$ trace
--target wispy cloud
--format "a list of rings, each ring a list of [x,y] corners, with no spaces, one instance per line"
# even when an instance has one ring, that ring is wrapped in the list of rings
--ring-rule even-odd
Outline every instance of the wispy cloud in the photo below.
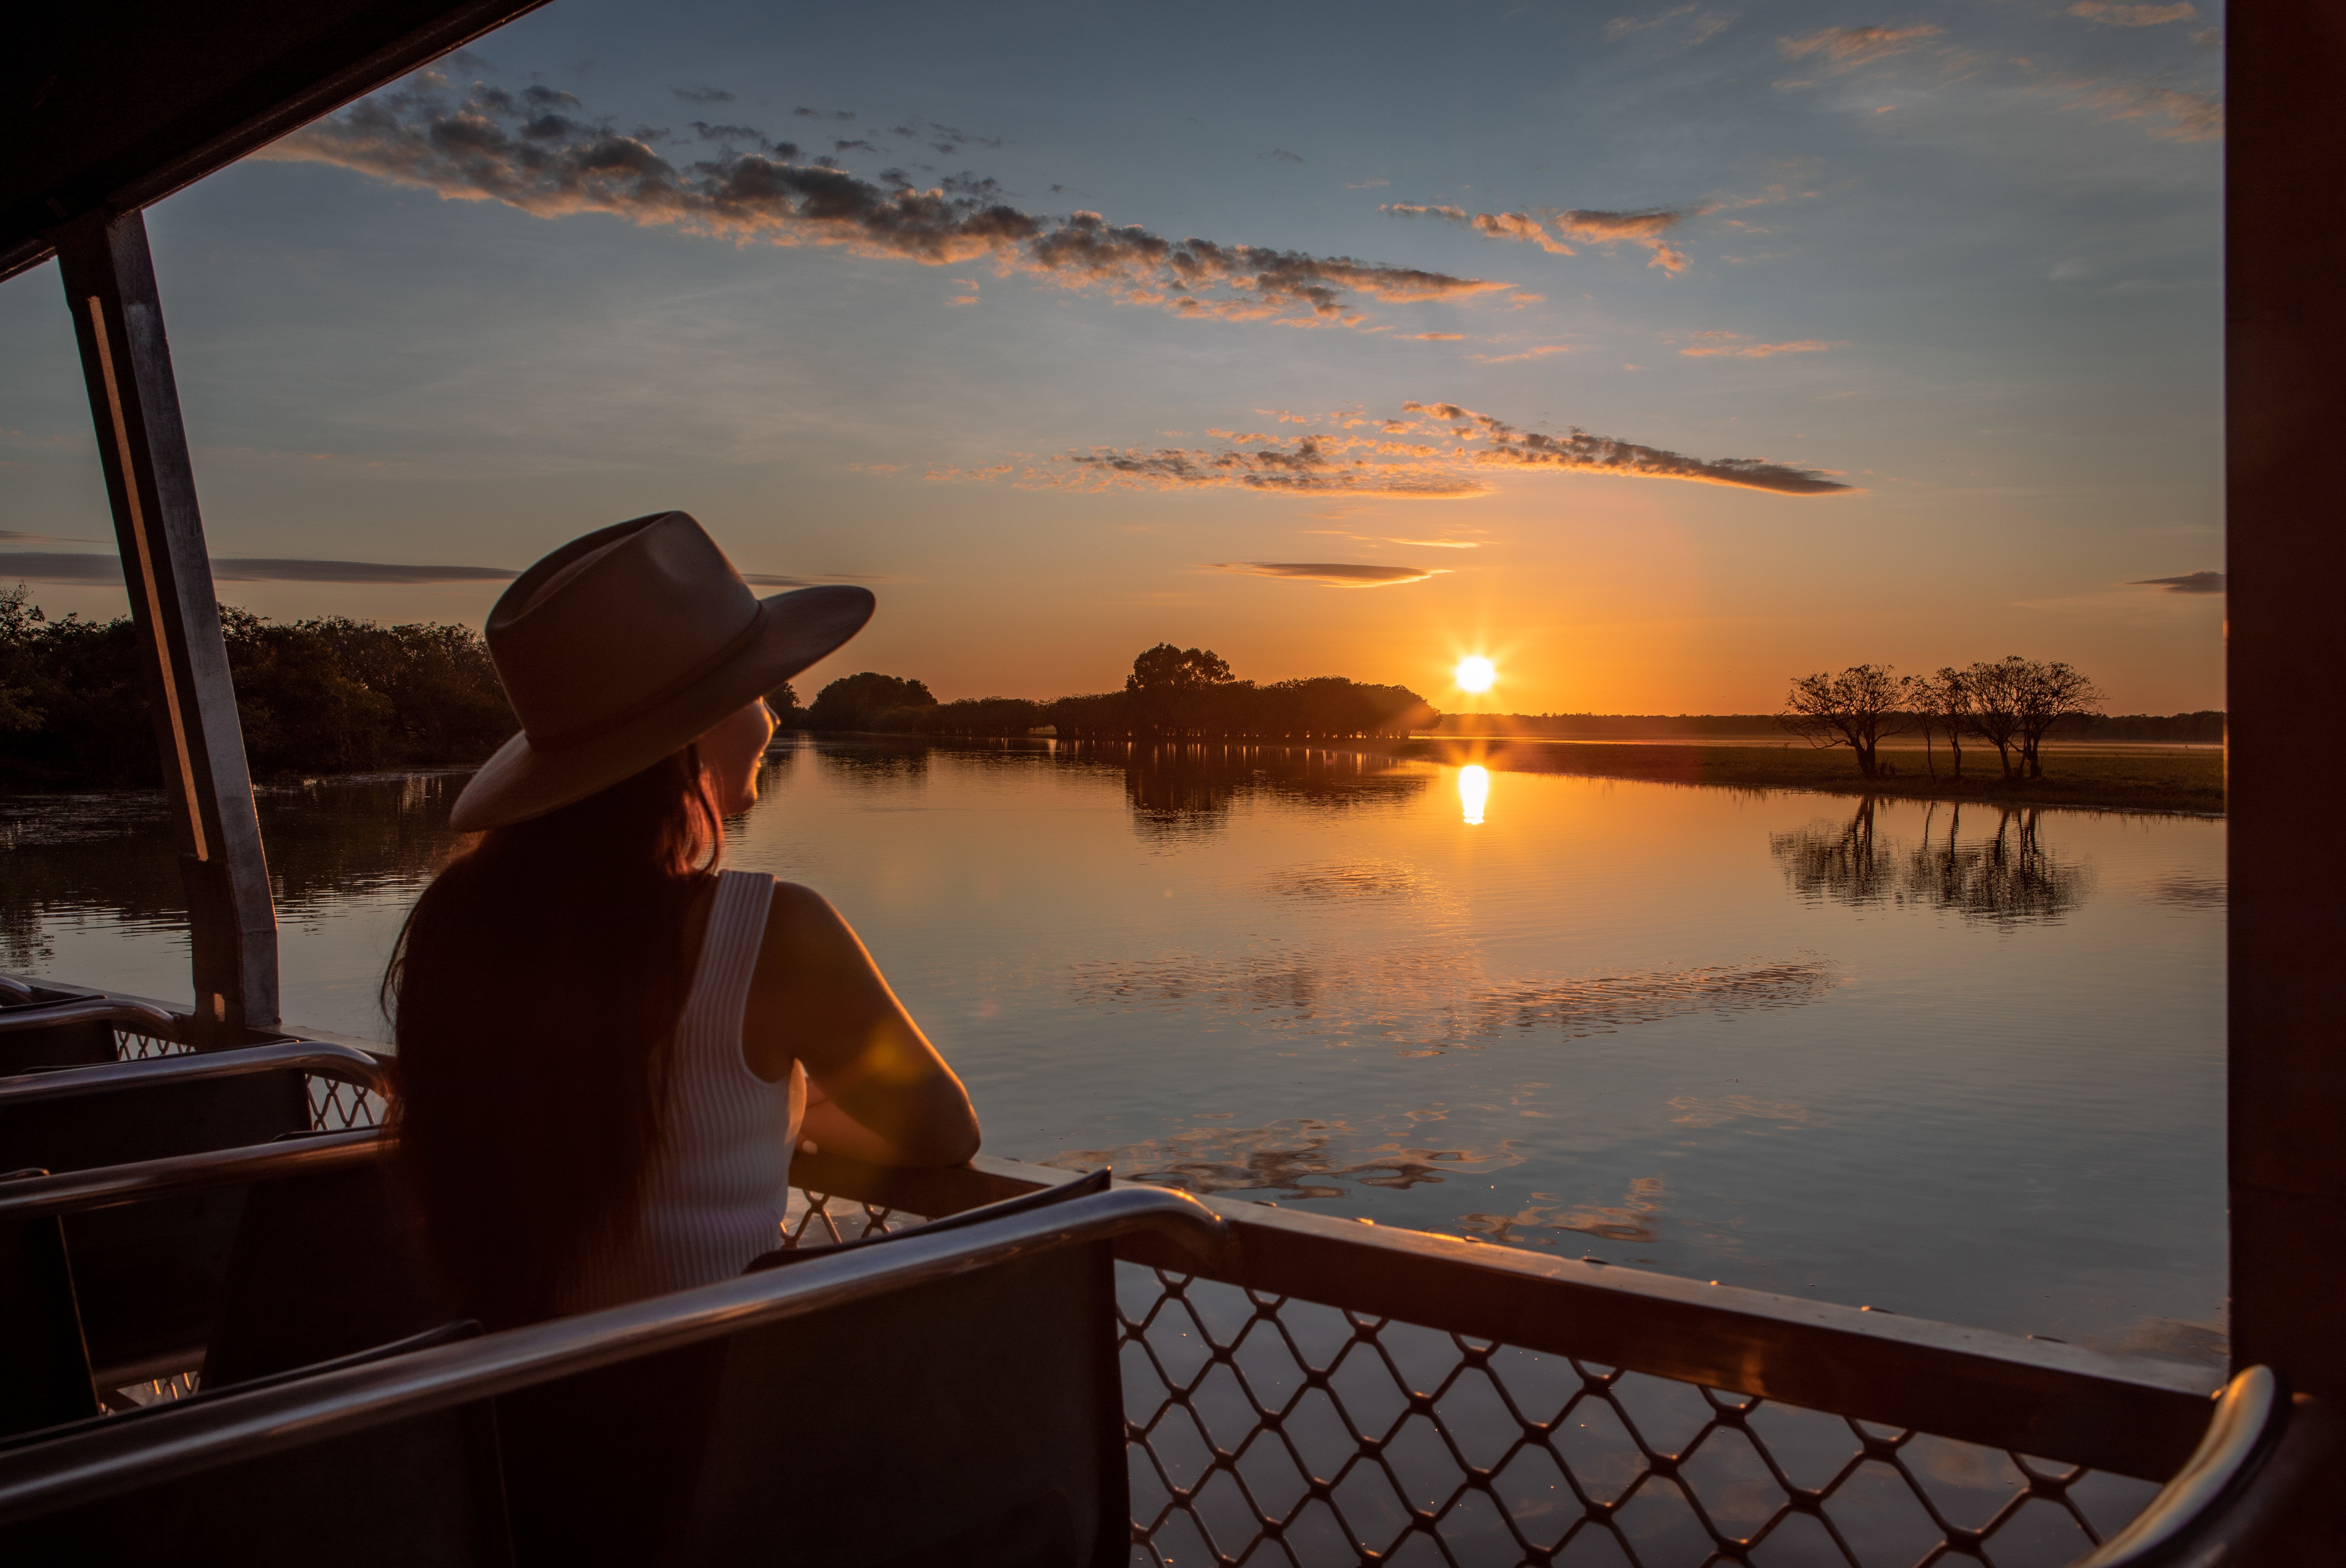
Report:
[[[1810,340],[1770,343],[1749,341],[1736,333],[1721,331],[1705,331],[1695,334],[1696,338],[1708,341],[1678,350],[1681,355],[1690,357],[1727,357],[1762,359],[1786,353],[1819,352],[1849,346],[1847,342]]]
[[[2166,5],[2115,3],[2111,0],[2077,0],[2067,8],[2069,15],[2104,25],[2134,27],[2152,26],[2190,20],[2198,15],[2195,5],[2186,0]]]
[[[336,165],[453,199],[494,200],[546,219],[589,212],[746,243],[838,246],[856,254],[942,266],[989,261],[1000,270],[1195,317],[1340,325],[1360,319],[1351,295],[1390,302],[1453,300],[1504,290],[1509,285],[1416,269],[1200,239],[1170,239],[1137,225],[1112,225],[1096,211],[1046,218],[1014,207],[995,181],[963,176],[921,189],[899,170],[866,181],[821,159],[807,163],[794,143],[760,137],[753,151],[721,144],[715,157],[677,165],[654,146],[664,132],[625,132],[576,117],[576,98],[536,85],[515,92],[480,83],[459,94],[445,78],[428,71],[278,142],[256,157]],[[807,109],[806,117],[838,121],[852,112]]]
[[[1570,349],[1566,345],[1543,345],[1515,353],[1504,355],[1474,355],[1470,357],[1479,362],[1489,364],[1500,364],[1532,360],[1569,352]]]
[[[1419,548],[1478,549],[1486,541],[1449,538],[1423,539],[1385,535],[1364,535],[1341,528],[1304,530],[1308,534],[1343,538],[1363,544],[1392,544]],[[1340,514],[1322,514],[1331,517]]]
[[[1495,473],[1510,470],[1570,472],[1687,481],[1800,495],[1843,494],[1855,488],[1827,473],[1753,458],[1703,459],[1572,428],[1560,436],[1528,431],[1453,403],[1410,402],[1392,419],[1353,414],[1327,416],[1333,428],[1284,440],[1258,433],[1213,433],[1230,444],[1219,448],[1095,448],[1041,461],[1007,462],[973,470],[931,468],[931,481],[1005,480],[1023,488],[1096,491],[1115,488],[1229,488],[1312,497],[1343,494],[1403,498],[1456,499],[1488,494]]]
[[[956,127],[934,122],[909,121],[891,127],[891,134],[924,142],[941,156],[952,156],[972,146],[997,151],[1003,144],[1000,138],[977,136]],[[1054,186],[1055,191],[1062,188]]]
[[[1353,588],[1383,586],[1427,580],[1437,573],[1411,566],[1392,566],[1336,563],[1233,562],[1210,564],[1209,570],[1314,582],[1325,585]]]
[[[1717,209],[1709,205],[1690,209],[1653,209],[1636,210],[1532,209],[1519,212],[1472,212],[1454,205],[1384,204],[1379,210],[1399,217],[1431,217],[1468,227],[1488,238],[1532,243],[1553,254],[1575,255],[1571,240],[1602,247],[1627,241],[1649,250],[1649,266],[1675,275],[1684,270],[1687,258],[1665,237],[1682,221]]]
[[[1698,7],[1693,4],[1682,4],[1645,18],[1626,15],[1614,18],[1606,25],[1606,37],[1615,40],[1658,26],[1694,12]]]
[[[51,535],[40,533],[8,530],[0,530],[0,542],[92,544],[99,541],[78,536],[67,536]]]
[[[2149,134],[2161,139],[2189,142],[2220,139],[2224,132],[2224,106],[2215,91],[2192,91],[2149,81],[2113,82],[2064,80],[2053,85],[2070,95],[2067,107],[2089,112],[2106,121],[2140,120]]]
[[[1682,480],[1804,495],[1845,493],[1855,488],[1821,471],[1798,468],[1757,458],[1696,459],[1673,452],[1591,433],[1575,427],[1563,436],[1521,432],[1493,417],[1450,403],[1428,404],[1403,403],[1404,412],[1423,412],[1446,423],[1466,440],[1483,439],[1489,444],[1475,453],[1475,461],[1487,464]]]
[[[690,87],[676,87],[671,90],[678,99],[694,104],[716,104],[734,101],[735,94],[709,85]]]
[[[1617,41],[1651,29],[1667,28],[1672,40],[1665,53],[1698,46],[1735,22],[1738,13],[1726,10],[1704,10],[1693,4],[1681,4],[1646,18],[1617,16],[1608,23],[1605,32],[1608,40]]]
[[[1829,27],[1798,37],[1780,40],[1783,53],[1793,58],[1815,58],[1843,71],[1911,51],[1943,35],[1944,29],[1935,25],[1919,24],[1900,27],[1873,25]]]
[[[2170,594],[2198,595],[2215,595],[2226,592],[2226,574],[2211,570],[2204,570],[2180,575],[2136,581],[2127,585],[2162,587]]]
[[[1430,331],[1408,335],[1414,341],[1463,341],[1464,334],[1451,332]]]

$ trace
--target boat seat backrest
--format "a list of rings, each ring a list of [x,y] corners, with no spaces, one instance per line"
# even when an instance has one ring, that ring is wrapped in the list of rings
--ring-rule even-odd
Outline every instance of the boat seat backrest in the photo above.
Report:
[[[13,1221],[0,1219],[0,1437],[97,1415],[98,1410],[63,1229],[56,1217],[46,1216]],[[36,1168],[7,1173],[1,1180],[47,1174]]]
[[[1129,1560],[1129,1531],[1111,1248],[1103,1243],[1064,1247],[738,1335],[729,1341],[699,1481],[675,1561],[690,1568],[718,1568],[768,1554],[841,1568],[947,1568],[977,1562],[1010,1568],[1089,1568]]]
[[[499,1411],[517,1557],[525,1566],[599,1560],[729,1568],[745,1562],[821,1563],[828,1568],[926,1568],[980,1563],[1009,1568],[1079,1568],[1127,1562],[1128,1529],[1110,1247],[1103,1243],[1064,1247],[505,1396]],[[896,1235],[915,1236],[1088,1196],[1107,1186],[1106,1173]],[[860,1247],[811,1249],[810,1259]]]
[[[104,1370],[198,1351],[212,1327],[246,1189],[232,1187],[173,1196],[66,1217],[63,1223],[91,1361]],[[309,1125],[308,1095],[302,1074],[284,1071],[0,1107],[0,1170],[33,1166],[61,1173],[263,1143]]]
[[[328,1562],[341,1568],[403,1568],[422,1563],[455,1568],[508,1568],[512,1563],[493,1402],[477,1401],[393,1420],[252,1458],[219,1462],[0,1528],[0,1561],[11,1563],[103,1563],[113,1568],[298,1568]],[[159,1440],[172,1412],[206,1400],[200,1392],[189,1400],[101,1419],[106,1434],[135,1444],[151,1431]],[[479,1334],[478,1324],[467,1322],[333,1363],[346,1366]],[[9,1458],[37,1456],[37,1443],[14,1445]],[[218,1395],[235,1398],[276,1380],[262,1380]],[[287,1381],[329,1369],[319,1366],[280,1375]]]
[[[226,1266],[218,1317],[204,1357],[201,1387],[216,1390],[398,1339],[458,1316],[452,1300],[437,1287],[417,1228],[396,1196],[389,1167],[381,1163],[285,1177],[251,1185]]]

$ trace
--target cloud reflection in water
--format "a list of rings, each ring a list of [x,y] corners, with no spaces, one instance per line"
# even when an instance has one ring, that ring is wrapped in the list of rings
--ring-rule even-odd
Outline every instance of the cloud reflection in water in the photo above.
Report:
[[[1356,1152],[1363,1156],[1341,1165],[1337,1149],[1353,1132],[1344,1122],[1298,1117],[1251,1128],[1202,1127],[1119,1148],[1064,1151],[1045,1163],[1076,1170],[1111,1165],[1119,1176],[1199,1195],[1266,1194],[1290,1201],[1348,1196],[1341,1182],[1399,1190],[1443,1181],[1448,1176],[1481,1173],[1517,1163],[1511,1151],[1488,1156],[1467,1150],[1408,1147],[1390,1143]]]
[[[1357,1037],[1408,1047],[1440,1049],[1476,1045],[1509,1032],[1578,1038],[1700,1013],[1719,1015],[1805,1005],[1822,1001],[1840,980],[1829,961],[1813,956],[1571,978],[1513,985],[1490,984],[1474,955],[1444,943],[1357,956],[1337,950],[1267,952],[1229,958],[1182,955],[1076,963],[1068,991],[1073,1001],[1116,1011],[1197,1009],[1238,1013],[1285,1013],[1284,1018],[1250,1020],[1250,1028],[1288,1029],[1348,1044]]]

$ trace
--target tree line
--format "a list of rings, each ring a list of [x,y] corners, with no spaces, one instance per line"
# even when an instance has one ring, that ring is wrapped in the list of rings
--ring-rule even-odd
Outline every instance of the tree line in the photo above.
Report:
[[[431,622],[393,626],[332,616],[283,624],[227,605],[219,609],[250,768],[257,778],[480,762],[514,732],[515,724],[482,636],[465,626]],[[1440,717],[1407,688],[1326,677],[1261,685],[1238,678],[1212,651],[1162,644],[1139,654],[1122,690],[1042,701],[994,697],[940,703],[923,681],[864,671],[831,682],[803,708],[787,683],[768,697],[785,728],[947,736],[1023,736],[1041,728],[1075,738],[1137,739],[1203,738],[1325,739],[1404,736]],[[0,591],[0,785],[151,787],[160,781],[146,652],[131,618],[48,617],[20,585]]]
[[[1932,776],[1936,778],[1935,740],[1944,738],[1952,752],[1953,777],[1962,778],[1964,741],[1969,738],[1994,749],[2006,782],[2043,778],[2042,744],[2057,724],[2100,713],[2105,696],[2091,679],[2066,662],[2028,660],[2016,655],[1964,667],[1944,667],[1929,676],[1899,676],[1887,665],[1861,664],[1836,675],[1821,672],[1792,679],[1779,723],[1819,748],[1847,747],[1853,751],[1862,778],[1872,780],[1884,775],[1879,745],[1894,735],[1921,731]]]
[[[482,636],[462,626],[428,623],[392,626],[337,616],[279,624],[226,605],[219,610],[250,768],[259,777],[481,761],[515,729]],[[104,621],[47,617],[20,585],[0,592],[0,778],[18,785],[153,786],[161,782],[146,650],[128,616]]]
[[[1196,738],[1324,739],[1402,738],[1438,720],[1440,714],[1407,687],[1326,677],[1260,684],[1235,677],[1226,661],[1209,650],[1165,643],[1138,654],[1122,690],[1041,700],[995,697],[940,703],[922,681],[866,671],[831,681],[802,709],[787,685],[768,698],[785,725],[817,730],[994,737],[1022,736],[1046,728],[1066,738],[1154,740]]]
[[[1750,714],[1449,714],[1439,726],[1444,735],[1494,737],[1538,736],[1562,739],[1652,740],[1681,741],[1711,738],[1745,738],[1782,734],[1782,725],[1776,712]],[[2166,715],[2074,714],[2060,720],[2047,733],[2047,738],[2221,745],[2225,738],[2226,713],[2218,708]]]

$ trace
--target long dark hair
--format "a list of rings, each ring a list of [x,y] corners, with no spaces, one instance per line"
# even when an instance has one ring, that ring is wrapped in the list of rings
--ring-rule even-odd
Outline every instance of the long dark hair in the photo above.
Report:
[[[382,983],[383,1006],[393,1021],[401,1089],[393,1115],[401,1169],[425,1221],[435,1257],[467,1310],[496,1328],[551,1316],[563,1283],[597,1247],[622,1237],[634,1218],[660,1125],[673,1034],[688,990],[686,919],[699,877],[716,864],[723,830],[692,746],[584,800],[520,823],[484,831],[446,864],[408,915]]]

